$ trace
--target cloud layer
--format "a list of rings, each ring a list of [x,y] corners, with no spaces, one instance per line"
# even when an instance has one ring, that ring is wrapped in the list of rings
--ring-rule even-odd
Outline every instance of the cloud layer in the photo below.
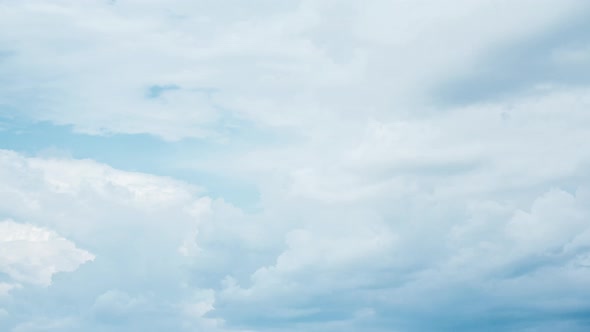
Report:
[[[7,275],[12,281],[18,282],[46,285],[51,284],[51,277],[58,272],[70,272],[77,269],[79,265],[94,259],[93,255],[86,251],[78,249],[74,244],[52,232],[45,229],[8,220],[0,223],[2,250],[0,256],[0,262],[1,272]]]
[[[288,331],[586,331],[590,325],[590,147],[590,115],[588,4],[583,1],[399,1],[204,1],[29,1],[0,3],[0,138],[0,231],[0,329],[8,331]],[[255,188],[257,198],[233,200],[240,183]]]

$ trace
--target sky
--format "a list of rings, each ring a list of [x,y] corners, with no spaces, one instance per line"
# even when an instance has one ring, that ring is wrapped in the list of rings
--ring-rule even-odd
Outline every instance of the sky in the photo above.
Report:
[[[341,332],[504,331],[590,331],[590,3],[585,0],[216,0],[0,0],[0,330],[14,332],[57,331]]]

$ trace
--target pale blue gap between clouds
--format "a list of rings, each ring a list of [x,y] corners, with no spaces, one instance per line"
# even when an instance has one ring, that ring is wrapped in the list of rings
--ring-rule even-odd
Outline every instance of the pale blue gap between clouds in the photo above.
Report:
[[[262,128],[244,119],[235,117],[231,111],[215,105],[221,117],[210,129],[220,136],[216,139],[209,137],[201,139],[187,138],[175,141],[166,141],[149,134],[133,134],[107,133],[103,135],[90,135],[76,132],[71,125],[57,125],[47,121],[37,121],[19,115],[22,110],[37,109],[43,112],[43,103],[51,99],[51,91],[46,91],[35,83],[31,83],[31,89],[16,90],[12,88],[14,77],[5,76],[0,78],[0,117],[0,148],[18,151],[32,155],[58,156],[82,159],[89,158],[123,170],[142,172],[177,178],[206,188],[208,194],[214,198],[222,198],[248,211],[257,210],[258,192],[255,184],[244,182],[236,178],[229,178],[225,175],[197,170],[199,160],[206,160],[209,156],[247,148],[260,143],[270,144],[284,142],[284,134]],[[170,91],[183,90],[180,86],[173,84],[155,84],[146,88],[144,95],[146,99],[156,100]],[[191,93],[206,95],[210,102],[214,104],[212,97],[218,90],[214,88],[189,89]],[[14,51],[0,52],[0,72],[9,68],[1,63],[17,55]]]
[[[255,125],[233,117],[229,111],[224,111],[225,115],[215,129],[224,136],[217,140],[210,138],[187,138],[176,141],[166,141],[149,134],[122,134],[116,133],[100,135],[92,135],[75,132],[70,125],[56,125],[46,121],[39,122],[18,116],[9,116],[16,109],[30,107],[25,103],[21,105],[13,105],[7,110],[0,110],[0,133],[0,148],[18,151],[32,156],[61,157],[69,157],[79,159],[92,159],[122,170],[141,172],[180,179],[204,188],[207,194],[214,198],[221,198],[247,211],[257,210],[258,192],[255,184],[245,182],[236,178],[229,178],[227,174],[217,174],[197,170],[199,160],[204,160],[213,155],[237,151],[262,143],[269,144],[278,143],[283,140],[276,133],[260,128]],[[155,85],[146,90],[146,98],[150,99],[157,98],[167,91],[181,89],[175,85]],[[197,92],[213,93],[215,89],[205,89]]]

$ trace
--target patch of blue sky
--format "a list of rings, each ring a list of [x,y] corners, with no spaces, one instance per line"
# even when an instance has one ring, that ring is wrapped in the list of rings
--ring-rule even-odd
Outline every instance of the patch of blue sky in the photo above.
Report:
[[[176,178],[205,188],[211,197],[221,198],[246,210],[255,209],[260,195],[255,185],[235,178],[209,171],[203,171],[183,166],[187,164],[198,164],[199,160],[206,160],[214,154],[229,153],[253,144],[272,141],[269,137],[273,133],[266,133],[244,123],[226,119],[226,123],[232,121],[233,126],[225,125],[222,131],[228,138],[229,142],[219,142],[215,140],[190,138],[170,142],[148,134],[125,134],[91,135],[76,133],[71,126],[55,125],[49,122],[37,122],[21,117],[0,117],[0,148],[13,150],[30,155],[61,156],[83,159],[91,159],[122,170],[148,173]]]
[[[160,97],[161,95],[167,91],[171,91],[178,90],[181,88],[177,85],[173,84],[166,84],[164,85],[153,85],[149,87],[146,94],[146,98],[150,98],[151,99]]]

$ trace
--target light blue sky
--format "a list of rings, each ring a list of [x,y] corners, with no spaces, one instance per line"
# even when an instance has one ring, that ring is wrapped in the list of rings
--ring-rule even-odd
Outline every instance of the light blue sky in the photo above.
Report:
[[[240,140],[239,144],[231,145],[226,142],[207,142],[195,139],[167,142],[149,134],[110,134],[102,136],[75,133],[69,125],[54,125],[49,122],[35,122],[29,119],[16,119],[4,118],[0,132],[1,148],[14,150],[30,156],[61,157],[83,159],[92,159],[122,170],[148,173],[164,176],[171,176],[204,187],[209,195],[216,198],[222,198],[244,209],[256,208],[258,194],[254,183],[249,183],[226,174],[217,174],[188,167],[189,163],[195,163],[195,159],[206,159],[212,155],[223,153],[228,153],[237,148],[255,144],[266,135],[251,126],[246,127],[253,131],[241,133],[237,130],[230,135],[233,139]],[[191,155],[191,159],[187,160],[187,155]]]
[[[61,1],[34,0],[21,2],[0,1],[0,330],[15,332],[52,331],[202,331],[206,332],[455,331],[587,331],[590,327],[590,94],[590,7],[582,0],[339,1],[321,0],[192,1],[182,0]]]

